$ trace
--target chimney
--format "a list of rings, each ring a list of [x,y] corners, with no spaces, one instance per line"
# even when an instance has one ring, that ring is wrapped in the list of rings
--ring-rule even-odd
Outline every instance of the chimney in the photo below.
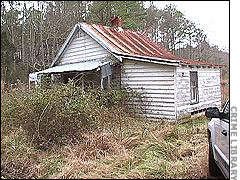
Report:
[[[117,29],[117,31],[122,32],[123,30],[121,26],[122,26],[123,22],[121,18],[122,17],[116,16],[115,15],[110,18],[111,26],[112,27]]]

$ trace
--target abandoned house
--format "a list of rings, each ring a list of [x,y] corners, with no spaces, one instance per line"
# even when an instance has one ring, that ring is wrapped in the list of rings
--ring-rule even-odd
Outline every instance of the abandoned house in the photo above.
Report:
[[[83,87],[90,87],[99,86],[103,88],[107,88],[119,86],[137,91],[142,95],[145,108],[139,115],[147,118],[156,120],[164,118],[174,120],[197,113],[204,111],[208,107],[212,106],[221,107],[221,89],[220,85],[221,65],[212,64],[191,60],[187,60],[175,56],[143,34],[129,30],[123,29],[115,24],[111,27],[100,25],[85,23],[80,23],[75,25],[52,63],[51,68],[38,72],[37,75],[44,74],[51,74],[53,78],[59,79],[63,82],[67,82],[69,78],[73,78],[79,75],[79,85]],[[136,100],[135,104],[140,103]]]

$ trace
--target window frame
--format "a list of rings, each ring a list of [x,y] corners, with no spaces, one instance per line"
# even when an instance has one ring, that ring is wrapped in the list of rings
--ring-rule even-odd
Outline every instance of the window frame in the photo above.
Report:
[[[199,103],[199,97],[198,82],[198,71],[190,71],[190,92],[191,100],[191,104],[195,104]],[[195,85],[195,86],[191,84],[194,82],[196,82]],[[193,73],[194,75],[195,73],[195,80],[193,79],[194,77]],[[192,100],[192,98],[194,94],[194,98]]]

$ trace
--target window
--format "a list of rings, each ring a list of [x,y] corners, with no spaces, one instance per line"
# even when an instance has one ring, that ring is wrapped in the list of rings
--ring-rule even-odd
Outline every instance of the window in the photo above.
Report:
[[[198,103],[198,76],[197,71],[190,71],[190,85],[191,99],[191,103]]]

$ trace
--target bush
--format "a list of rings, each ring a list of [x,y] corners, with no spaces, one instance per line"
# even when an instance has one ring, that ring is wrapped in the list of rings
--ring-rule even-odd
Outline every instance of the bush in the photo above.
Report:
[[[26,131],[29,138],[39,147],[46,147],[57,143],[60,144],[64,143],[64,140],[77,140],[81,142],[82,138],[81,134],[92,129],[100,129],[102,124],[110,120],[111,121],[115,120],[119,113],[123,113],[124,102],[128,100],[129,95],[125,90],[119,89],[108,91],[104,91],[100,89],[92,89],[87,92],[83,91],[80,87],[75,87],[74,83],[71,82],[66,85],[54,85],[50,88],[44,86],[34,89],[25,91],[21,91],[21,89],[13,89],[9,92],[1,103],[2,113],[2,129],[5,133],[9,133],[11,129],[21,127]]]

